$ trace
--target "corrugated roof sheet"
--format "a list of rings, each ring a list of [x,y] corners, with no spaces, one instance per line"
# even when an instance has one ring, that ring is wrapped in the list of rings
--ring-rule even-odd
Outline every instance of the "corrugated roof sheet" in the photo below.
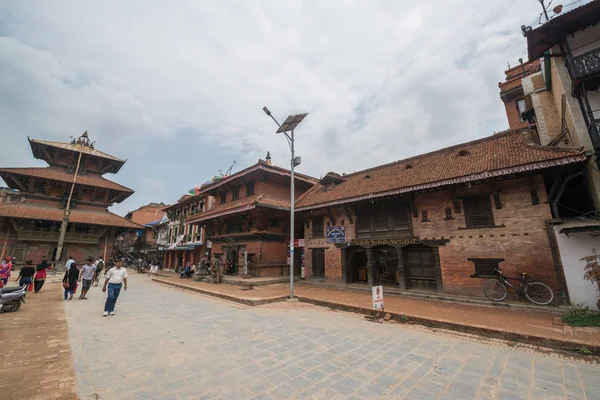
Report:
[[[557,166],[587,160],[582,149],[552,148],[526,144],[522,131],[518,130],[496,134],[492,136],[399,161],[343,176],[345,181],[326,189],[322,184],[317,184],[297,200],[296,207],[298,211],[378,197],[477,180],[498,176]]]

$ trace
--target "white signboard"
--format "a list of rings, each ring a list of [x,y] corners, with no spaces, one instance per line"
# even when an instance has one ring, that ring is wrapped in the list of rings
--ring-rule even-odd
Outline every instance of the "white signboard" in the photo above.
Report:
[[[249,252],[245,251],[243,253],[243,259],[244,265],[243,269],[244,271],[244,275],[248,275],[248,253]]]
[[[155,274],[157,274],[158,270],[158,266],[154,265],[150,266],[150,273]]]
[[[373,287],[372,288],[372,293],[373,309],[376,310],[383,310],[384,308],[383,291],[383,286],[375,286]]]

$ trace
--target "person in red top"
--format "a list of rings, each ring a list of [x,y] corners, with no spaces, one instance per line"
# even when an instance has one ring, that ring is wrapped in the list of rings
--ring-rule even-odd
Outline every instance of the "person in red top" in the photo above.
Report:
[[[2,287],[7,284],[8,279],[11,275],[12,265],[12,261],[10,257],[8,257],[4,260],[3,260],[1,265],[0,266],[0,280],[2,281],[2,285],[0,287]]]
[[[37,293],[40,291],[45,282],[46,276],[47,276],[46,271],[48,270],[52,270],[52,266],[47,262],[46,257],[43,257],[41,263],[37,265],[34,283],[34,292]]]

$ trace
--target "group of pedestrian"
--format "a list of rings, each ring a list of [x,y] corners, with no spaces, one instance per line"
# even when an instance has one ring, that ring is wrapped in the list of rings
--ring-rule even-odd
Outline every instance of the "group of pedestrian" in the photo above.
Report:
[[[102,255],[95,261],[90,256],[80,269],[72,256],[69,256],[66,265],[66,271],[62,280],[64,300],[72,300],[80,283],[83,285],[79,299],[84,301],[93,283],[97,286],[101,278],[101,273],[105,270],[105,278],[102,292],[108,293],[104,308],[103,316],[114,315],[115,305],[121,289],[127,290],[127,270],[123,267],[125,259],[111,260],[106,263],[106,269]],[[36,294],[41,290],[47,277],[47,271],[54,268],[43,256],[41,262],[34,268],[32,260],[28,260],[20,270],[18,276],[15,281],[21,286],[32,285]],[[13,268],[12,257],[6,257],[0,264],[0,288],[7,284]]]
[[[64,299],[72,300],[80,282],[82,285],[82,290],[79,299],[83,300],[87,299],[87,295],[92,285],[96,280],[96,287],[100,279],[100,275],[104,268],[104,262],[101,256],[95,263],[93,258],[88,258],[80,270],[72,257],[69,257],[69,261],[67,261],[67,270],[63,279],[64,295]],[[119,259],[113,264],[112,260],[107,264],[106,273],[102,292],[107,293],[107,297],[104,308],[103,316],[114,315],[115,305],[120,293],[121,289],[127,290],[127,270],[123,267],[124,259]]]
[[[47,276],[46,271],[48,270],[52,270],[52,266],[47,261],[45,257],[43,257],[41,262],[34,268],[32,260],[27,260],[24,267],[22,267],[17,278],[15,280],[20,286],[33,285],[33,290],[37,293],[40,291],[44,284]],[[7,283],[12,267],[11,259],[7,259],[0,267],[0,278],[1,276],[3,285]]]
[[[66,271],[62,281],[64,290],[64,299],[72,300],[80,283],[82,284],[82,289],[78,300],[83,300],[87,299],[87,294],[95,280],[97,287],[97,282],[100,278],[100,274],[104,268],[104,263],[102,255],[96,261],[91,257],[88,258],[80,270],[77,264],[71,255],[69,259],[66,264]]]

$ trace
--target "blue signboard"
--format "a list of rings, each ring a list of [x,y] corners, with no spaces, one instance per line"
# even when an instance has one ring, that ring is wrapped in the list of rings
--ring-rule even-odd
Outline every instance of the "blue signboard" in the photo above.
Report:
[[[345,230],[343,226],[329,226],[327,227],[326,228],[326,239],[327,243],[342,243],[346,242],[345,235]]]

